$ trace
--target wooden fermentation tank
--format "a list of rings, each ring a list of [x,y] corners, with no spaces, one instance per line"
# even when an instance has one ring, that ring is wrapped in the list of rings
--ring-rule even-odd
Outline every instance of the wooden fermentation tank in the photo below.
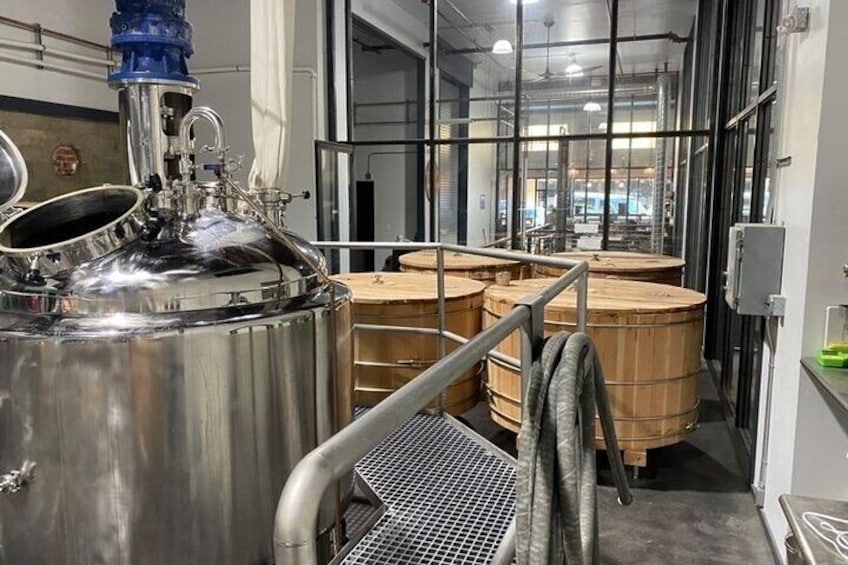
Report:
[[[605,375],[619,442],[630,464],[644,464],[645,450],[680,442],[694,427],[698,418],[697,377],[701,367],[701,351],[705,297],[700,293],[673,286],[631,281],[589,278],[587,332],[596,345]],[[520,429],[521,407],[520,373],[492,359],[488,366],[487,394],[492,418],[501,425],[516,432]],[[489,327],[511,310],[518,300],[547,286],[552,279],[531,279],[512,283],[508,286],[491,286],[485,291],[483,325]],[[576,292],[571,288],[553,300],[545,309],[545,334],[549,335],[562,330],[575,331],[576,313]],[[520,335],[516,332],[499,345],[498,351],[520,360]],[[601,429],[597,424],[597,446],[603,448]]]
[[[598,251],[594,252],[568,252],[553,254],[554,257],[576,261],[587,261],[589,268],[589,277],[631,280],[681,286],[682,278],[685,261],[677,257],[639,253],[608,251]],[[541,278],[561,276],[566,270],[550,266],[538,265],[535,269],[536,276]]]
[[[438,336],[396,332],[356,331],[354,342],[354,400],[356,405],[374,406],[439,360]],[[386,325],[437,329],[438,325],[438,296],[436,275],[423,273],[358,273],[332,277],[352,290],[352,315],[354,324]],[[480,331],[484,284],[466,278],[445,276],[446,330],[470,339]],[[479,367],[462,374],[446,391],[448,412],[455,415],[465,412],[478,402],[480,390]],[[459,345],[447,339],[445,351],[450,352]],[[430,407],[437,408],[439,403],[434,400]]]
[[[444,251],[444,268],[447,275],[462,277],[483,282],[487,285],[494,284],[499,273],[508,273],[511,280],[521,279],[527,267],[520,262],[472,254],[449,251]],[[422,272],[433,273],[437,272],[437,251],[428,249],[402,255],[399,259],[402,272]]]

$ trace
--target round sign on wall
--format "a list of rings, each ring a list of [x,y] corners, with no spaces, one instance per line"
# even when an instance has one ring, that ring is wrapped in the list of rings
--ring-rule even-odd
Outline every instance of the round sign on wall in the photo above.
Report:
[[[76,148],[70,145],[59,145],[53,151],[51,158],[54,172],[58,175],[63,176],[72,176],[77,173],[81,162],[79,152]]]

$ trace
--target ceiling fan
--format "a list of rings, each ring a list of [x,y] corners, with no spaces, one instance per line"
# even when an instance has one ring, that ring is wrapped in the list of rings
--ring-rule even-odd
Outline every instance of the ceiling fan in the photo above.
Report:
[[[573,53],[569,54],[569,63],[564,73],[552,73],[550,63],[551,39],[551,30],[555,23],[554,19],[548,15],[543,22],[547,30],[546,55],[546,64],[544,72],[540,73],[526,73],[533,77],[529,82],[545,82],[554,79],[567,79],[582,78],[593,71],[602,67],[602,65],[598,65],[589,67],[583,67],[577,63],[576,55]]]

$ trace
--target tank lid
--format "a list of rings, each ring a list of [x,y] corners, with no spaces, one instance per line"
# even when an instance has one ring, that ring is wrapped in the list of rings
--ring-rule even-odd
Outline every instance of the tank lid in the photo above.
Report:
[[[705,295],[689,289],[657,283],[617,279],[589,278],[587,295],[590,314],[602,315],[617,314],[662,314],[685,311],[702,308],[706,301]],[[485,295],[487,303],[515,304],[519,300],[531,294],[539,293],[553,283],[554,278],[542,278],[514,281],[508,286],[493,285],[487,288]],[[546,311],[573,311],[577,304],[577,294],[574,287],[570,287],[560,294],[546,307]]]
[[[47,268],[41,261],[57,261],[67,266],[45,277],[36,286],[29,278],[24,256],[4,256],[5,268],[0,276],[0,313],[48,317],[65,330],[91,329],[100,331],[146,329],[215,323],[247,316],[264,316],[297,310],[322,298],[328,287],[324,257],[315,247],[293,233],[287,232],[280,236],[253,218],[210,208],[180,224],[166,223],[156,240],[133,238],[116,249],[107,245],[113,238],[91,247],[95,250],[106,244],[108,254],[85,254],[86,248],[67,247],[67,253],[52,252],[38,257],[38,268]],[[0,231],[0,243],[8,236],[9,222]],[[74,264],[77,257],[85,260]]]
[[[24,196],[28,180],[28,174],[25,161],[17,146],[11,140],[6,133],[0,130],[0,211],[10,208],[18,202]]]

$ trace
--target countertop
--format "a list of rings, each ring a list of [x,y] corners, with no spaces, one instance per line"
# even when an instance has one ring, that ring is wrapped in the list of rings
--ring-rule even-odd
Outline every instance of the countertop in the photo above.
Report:
[[[829,368],[820,366],[814,358],[803,358],[801,363],[816,385],[826,394],[836,401],[848,415],[848,368]]]
[[[848,501],[840,501],[805,497],[790,495],[782,495],[779,499],[781,506],[807,565],[848,564],[836,551],[834,547],[819,538],[805,523],[802,517],[805,512],[816,512],[848,520]],[[834,524],[838,530],[847,529],[838,524]]]

